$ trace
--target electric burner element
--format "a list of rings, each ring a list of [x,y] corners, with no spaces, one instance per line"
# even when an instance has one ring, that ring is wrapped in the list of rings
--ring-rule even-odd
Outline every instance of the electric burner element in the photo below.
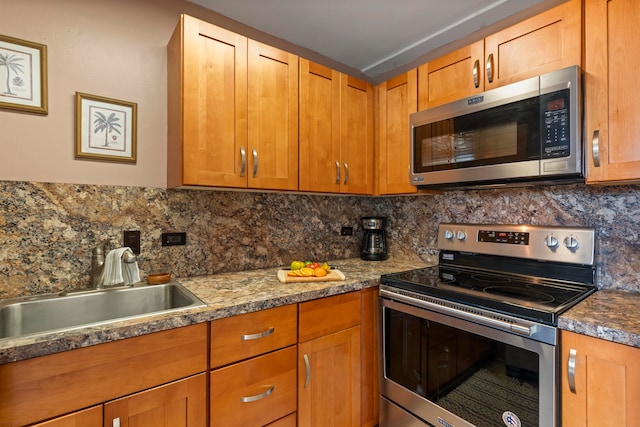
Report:
[[[395,289],[406,291],[417,295],[426,295],[552,325],[557,325],[557,316],[596,290],[595,283],[596,271],[594,259],[595,233],[594,228],[578,227],[552,227],[511,225],[440,224],[438,238],[439,262],[437,266],[384,275],[381,278],[382,286],[391,292]],[[513,236],[518,236],[518,244],[513,244]]]

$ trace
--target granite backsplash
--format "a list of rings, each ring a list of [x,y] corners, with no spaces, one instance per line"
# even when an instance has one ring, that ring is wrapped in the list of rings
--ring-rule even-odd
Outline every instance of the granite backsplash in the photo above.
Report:
[[[598,245],[598,287],[640,292],[638,225],[640,221],[640,186],[593,187],[581,185],[456,192],[434,195],[372,197],[222,191],[172,190],[152,188],[0,181],[0,298],[85,288],[89,282],[92,248],[104,240],[110,240],[112,248],[122,246],[124,230],[141,230],[141,253],[138,263],[143,274],[168,270],[177,278],[286,265],[295,258],[330,260],[358,257],[362,232],[359,222],[361,216],[379,215],[388,217],[388,246],[391,256],[433,262],[437,261],[436,234],[439,222],[519,223],[592,226],[596,228]],[[187,232],[187,245],[161,247],[161,232]],[[354,236],[340,236],[340,226],[354,226]]]

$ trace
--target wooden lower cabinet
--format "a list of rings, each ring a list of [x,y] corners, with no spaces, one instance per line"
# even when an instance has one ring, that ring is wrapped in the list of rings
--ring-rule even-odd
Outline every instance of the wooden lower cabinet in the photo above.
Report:
[[[318,426],[361,426],[361,420],[361,299],[361,292],[351,292],[299,304],[298,382],[298,423],[299,427]]]
[[[297,423],[296,418],[296,413],[293,413],[283,418],[273,422],[274,423],[269,423],[267,427],[296,427]]]
[[[296,411],[296,345],[215,370],[211,372],[210,391],[210,411],[211,415],[210,426],[232,427],[237,426],[263,426],[281,418]]]
[[[104,427],[126,426],[133,427],[137,426],[144,427],[206,427],[206,408],[207,404],[206,393],[206,374],[202,373],[193,377],[181,380],[116,400],[104,405]]]
[[[592,427],[611,426],[630,427],[638,425],[640,417],[640,348],[633,347],[566,331],[561,331],[562,373],[561,398],[563,427]],[[570,360],[575,360],[574,387],[570,387],[569,367]]]
[[[360,325],[313,340],[299,344],[298,371],[298,416],[299,426],[360,426]]]
[[[100,405],[76,412],[60,417],[44,422],[33,425],[32,427],[102,427],[103,423],[103,407]]]

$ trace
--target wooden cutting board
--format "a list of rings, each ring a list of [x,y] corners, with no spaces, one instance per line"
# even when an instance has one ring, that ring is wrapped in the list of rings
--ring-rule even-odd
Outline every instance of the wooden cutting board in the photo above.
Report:
[[[279,281],[283,283],[292,283],[313,282],[336,281],[341,281],[345,280],[345,276],[340,270],[332,269],[326,276],[320,277],[310,276],[312,277],[306,277],[288,276],[287,273],[291,270],[278,270],[277,275]]]

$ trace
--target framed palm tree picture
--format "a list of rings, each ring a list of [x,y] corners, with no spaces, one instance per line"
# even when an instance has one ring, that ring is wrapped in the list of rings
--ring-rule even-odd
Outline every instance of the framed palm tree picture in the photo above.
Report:
[[[3,35],[0,35],[0,108],[42,114],[48,114],[47,93],[47,47],[44,45]]]
[[[78,159],[104,160],[135,163],[136,159],[137,129],[137,104],[124,101],[76,92],[76,133],[75,156]]]

